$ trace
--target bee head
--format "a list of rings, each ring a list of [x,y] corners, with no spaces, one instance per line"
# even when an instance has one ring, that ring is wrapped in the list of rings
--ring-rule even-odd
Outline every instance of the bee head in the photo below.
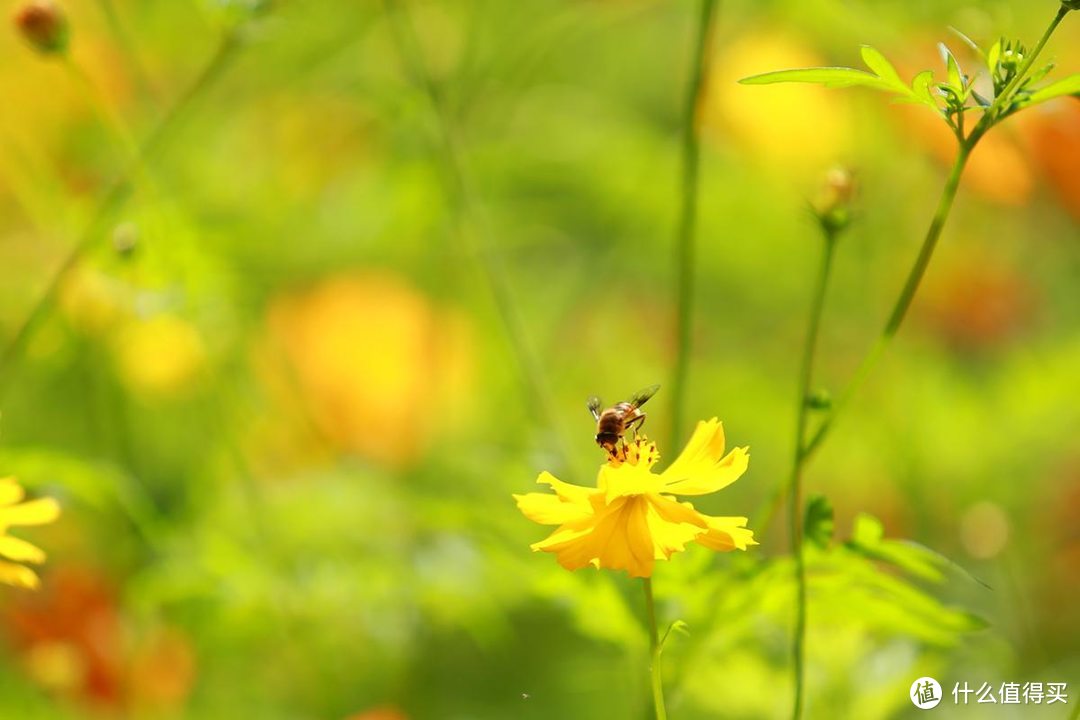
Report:
[[[610,432],[601,432],[596,434],[595,439],[598,445],[608,450],[612,449],[618,444],[619,437],[616,433]]]

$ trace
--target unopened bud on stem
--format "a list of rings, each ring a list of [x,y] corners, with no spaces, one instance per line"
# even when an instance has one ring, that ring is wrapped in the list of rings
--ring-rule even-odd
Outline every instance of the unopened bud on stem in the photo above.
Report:
[[[823,228],[831,234],[835,234],[846,228],[850,221],[851,213],[851,207],[855,192],[855,183],[853,174],[849,169],[842,167],[833,167],[826,175],[819,191],[812,204],[812,208]]]
[[[44,54],[59,54],[66,51],[69,38],[69,27],[67,17],[63,9],[52,0],[30,0],[19,7],[13,18],[13,22],[21,36],[38,51]]]

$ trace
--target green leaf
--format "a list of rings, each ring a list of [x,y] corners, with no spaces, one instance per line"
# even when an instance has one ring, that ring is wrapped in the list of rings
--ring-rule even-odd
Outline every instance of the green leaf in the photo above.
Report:
[[[985,62],[987,57],[979,46],[968,36],[957,28],[949,26],[951,27],[947,28],[972,50]]]
[[[739,83],[749,85],[762,85],[789,82],[797,82],[821,84],[830,87],[866,86],[881,89],[892,89],[884,81],[870,73],[852,68],[842,67],[814,67],[767,72],[740,79]]]
[[[806,538],[815,545],[822,549],[826,549],[831,541],[834,530],[834,512],[833,507],[827,498],[821,495],[815,495],[808,500],[805,513],[804,532]]]
[[[876,518],[870,515],[861,512],[855,519],[852,534],[852,541],[863,545],[872,546],[880,542],[883,536],[884,530],[882,523]]]
[[[958,95],[962,96],[964,91],[964,86],[963,77],[959,65],[954,56],[947,46],[943,43],[939,43],[939,47],[942,57],[946,64],[947,70],[948,84],[955,89]]]
[[[1069,95],[1080,95],[1080,73],[1076,73],[1033,92],[1023,103],[1025,106],[1032,105],[1050,100],[1054,98]]]
[[[988,51],[986,57],[986,64],[988,69],[993,76],[996,72],[996,68],[1000,58],[1001,50],[1001,41],[999,38]]]
[[[660,641],[660,651],[662,652],[670,636],[673,632],[681,634],[688,637],[690,636],[689,625],[682,620],[676,620],[670,624]]]
[[[1055,65],[1054,63],[1050,63],[1033,73],[1027,78],[1025,79],[1024,84],[1026,86],[1039,82],[1054,69]]]
[[[944,570],[951,567],[958,570],[968,578],[988,588],[988,586],[949,558],[927,547],[913,541],[884,539],[882,522],[871,516],[863,514],[856,518],[851,539],[845,545],[851,550],[870,559],[888,563],[915,577],[934,582],[944,581]]]
[[[916,75],[912,82],[912,93],[915,98],[938,111],[939,107],[931,88],[933,81],[933,70],[924,70]]]
[[[861,55],[864,62],[875,74],[890,86],[900,92],[905,94],[910,92],[907,84],[903,82],[893,66],[880,52],[865,44],[861,49]]]

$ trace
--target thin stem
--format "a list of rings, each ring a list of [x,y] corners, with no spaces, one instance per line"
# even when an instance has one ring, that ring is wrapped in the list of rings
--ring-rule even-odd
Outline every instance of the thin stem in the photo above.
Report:
[[[663,694],[661,659],[661,647],[656,619],[655,606],[651,582],[651,578],[645,576],[643,583],[645,597],[648,629],[650,634],[650,661],[651,687],[656,720],[666,720],[666,711]]]
[[[147,73],[129,33],[126,30],[116,10],[113,0],[99,0],[98,4],[106,18],[110,30],[124,54],[127,64],[132,68],[136,83],[141,91],[145,91],[148,86]]]
[[[479,232],[474,201],[465,170],[458,138],[440,88],[428,68],[416,33],[403,2],[399,0],[384,0],[399,50],[415,83],[422,87],[430,104],[441,138],[440,147],[446,185],[457,221],[457,233],[466,253],[476,260],[492,297],[513,353],[521,372],[521,380],[527,397],[556,437],[564,463],[570,457],[556,421],[542,367],[528,341],[528,335],[514,301],[506,271],[491,242]]]
[[[820,268],[812,299],[807,332],[802,357],[797,401],[798,405],[796,433],[790,482],[789,528],[792,553],[795,560],[797,595],[795,631],[793,640],[794,678],[794,700],[793,719],[801,719],[804,700],[804,669],[807,591],[803,544],[804,530],[802,520],[802,481],[804,457],[803,448],[807,428],[809,408],[808,403],[823,307],[830,276],[836,241],[836,231],[824,227],[825,239]]]
[[[1018,86],[1068,11],[1063,4],[1034,48],[1025,59],[1017,74],[995,99],[968,136],[960,141],[956,158],[916,261],[910,271],[902,291],[882,332],[829,414],[814,433],[804,450],[804,459],[812,455],[819,447],[854,394],[862,385],[901,326],[929,263],[952,206],[964,169],[971,153],[980,139],[999,119],[997,112]]]
[[[802,457],[804,462],[818,449],[839,416],[848,405],[852,397],[860,388],[903,323],[931,259],[955,198],[963,172],[975,142],[979,136],[973,136],[969,141],[961,145],[939,200],[938,205],[915,262],[910,270],[904,285],[880,336],[862,362],[853,377],[835,403],[830,413],[822,422],[803,448]]]
[[[184,110],[220,76],[234,57],[239,45],[239,28],[235,28],[223,38],[216,51],[195,81],[176,101],[138,148],[134,159],[102,198],[79,239],[49,280],[43,293],[18,328],[0,356],[0,399],[4,396],[12,378],[12,371],[24,352],[34,333],[52,311],[59,290],[65,278],[104,235],[107,224],[113,215],[129,197],[132,191],[134,177],[147,160],[162,148],[175,130]]]
[[[100,92],[82,66],[68,53],[63,56],[64,65],[79,87],[84,97],[93,108],[103,125],[114,134],[119,142],[123,147],[124,155],[123,159],[125,165],[132,164],[137,173],[139,169],[134,163],[138,156],[138,147],[127,126],[114,108],[105,102]]]
[[[684,111],[682,134],[681,208],[675,237],[677,305],[676,314],[677,336],[677,352],[672,377],[672,407],[670,447],[675,447],[682,437],[685,410],[686,390],[691,344],[691,329],[693,316],[695,233],[698,198],[700,143],[698,133],[698,113],[708,70],[707,54],[714,29],[716,12],[716,0],[702,0],[697,27],[696,44]]]

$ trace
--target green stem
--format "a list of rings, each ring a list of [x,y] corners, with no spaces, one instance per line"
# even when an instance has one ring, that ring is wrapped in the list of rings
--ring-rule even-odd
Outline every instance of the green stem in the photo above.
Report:
[[[651,687],[656,720],[666,720],[666,711],[663,694],[662,672],[661,665],[661,651],[662,647],[659,640],[651,578],[645,576],[643,583],[645,597],[648,629],[650,634],[650,661]]]
[[[106,102],[90,77],[79,63],[69,54],[64,54],[63,59],[65,67],[78,86],[84,98],[92,107],[106,130],[114,134],[119,144],[123,146],[123,164],[132,166],[137,173],[140,169],[135,163],[138,157],[139,149],[127,126],[114,108]]]
[[[239,46],[238,30],[234,29],[225,36],[214,54],[195,81],[172,106],[138,148],[134,159],[102,198],[79,239],[50,278],[43,293],[19,326],[0,356],[0,398],[4,397],[12,377],[12,372],[40,324],[48,318],[54,306],[58,292],[66,277],[105,234],[107,224],[131,194],[134,177],[147,160],[163,147],[176,128],[184,110],[214,82],[228,66]]]
[[[1069,10],[1062,5],[1034,48],[1025,59],[1017,74],[996,98],[967,138],[961,140],[956,158],[916,261],[909,273],[903,289],[882,332],[829,414],[813,435],[804,450],[804,457],[809,457],[817,450],[854,394],[862,385],[901,326],[929,263],[952,206],[962,174],[971,153],[980,139],[1000,119],[996,112],[1010,101],[1010,97]]]
[[[148,87],[147,73],[129,33],[126,30],[116,10],[113,0],[99,0],[99,5],[105,17],[111,33],[124,54],[127,65],[132,69],[136,84],[141,92],[145,92]]]
[[[691,77],[684,109],[682,136],[681,208],[676,232],[677,352],[672,378],[672,409],[670,447],[675,447],[682,437],[690,352],[694,288],[695,229],[698,199],[700,143],[698,133],[698,110],[707,75],[708,65],[707,54],[715,23],[716,0],[702,0],[697,28],[696,47],[692,61]]]
[[[571,457],[556,420],[542,367],[528,341],[528,335],[513,298],[505,267],[486,236],[480,234],[472,193],[465,171],[459,141],[439,86],[427,67],[418,38],[403,2],[399,0],[384,0],[398,49],[414,82],[424,89],[440,134],[440,146],[446,186],[457,222],[457,233],[466,253],[476,260],[488,288],[521,373],[525,394],[556,438],[565,464]]]
[[[823,421],[803,448],[802,457],[804,461],[817,450],[853,396],[860,388],[901,326],[923,278],[953,204],[965,166],[975,143],[981,135],[974,135],[961,145],[939,200],[938,205],[915,262],[910,270],[904,285],[880,336],[860,365],[855,374],[835,403],[830,413]]]
[[[824,228],[825,240],[819,273],[813,293],[807,332],[803,349],[797,400],[798,405],[796,434],[790,480],[789,528],[792,553],[795,560],[797,595],[795,631],[793,640],[794,678],[794,698],[793,719],[801,719],[804,702],[806,608],[807,600],[806,575],[803,548],[804,530],[802,520],[802,482],[804,458],[803,447],[807,428],[809,408],[808,403],[823,307],[831,271],[836,241],[836,231]]]

